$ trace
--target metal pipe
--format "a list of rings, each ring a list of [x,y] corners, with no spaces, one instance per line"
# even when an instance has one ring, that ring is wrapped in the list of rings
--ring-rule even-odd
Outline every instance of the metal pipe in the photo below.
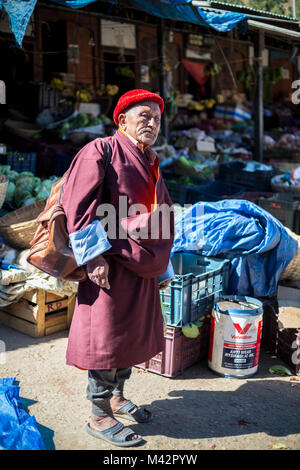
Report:
[[[158,53],[160,65],[159,68],[159,83],[160,95],[166,104],[167,97],[166,74],[166,58],[165,35],[165,24],[164,19],[161,19],[160,25],[158,28]],[[166,111],[162,115],[161,126],[161,130],[164,137],[168,140],[168,119]]]
[[[258,35],[258,40],[255,46],[255,72],[256,80],[255,93],[255,97],[254,101],[255,105],[255,159],[260,162],[263,162],[263,147],[264,125],[264,113],[263,90],[263,61],[264,37],[264,32],[261,30],[259,30]]]

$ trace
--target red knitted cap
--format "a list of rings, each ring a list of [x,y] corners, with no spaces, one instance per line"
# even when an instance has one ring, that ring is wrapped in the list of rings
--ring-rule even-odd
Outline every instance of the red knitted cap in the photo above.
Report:
[[[124,94],[120,97],[114,110],[113,117],[114,122],[118,125],[118,120],[119,114],[123,112],[127,108],[132,105],[144,101],[153,101],[159,104],[161,114],[164,109],[164,102],[162,98],[158,95],[147,90],[141,89],[134,89]]]

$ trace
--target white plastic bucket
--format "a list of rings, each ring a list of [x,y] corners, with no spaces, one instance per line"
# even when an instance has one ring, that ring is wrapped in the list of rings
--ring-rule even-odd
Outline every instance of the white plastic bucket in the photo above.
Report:
[[[215,301],[211,321],[210,339],[208,365],[213,371],[221,375],[229,377],[243,378],[251,376],[257,372],[259,359],[260,345],[262,329],[263,305],[259,300],[250,297],[234,296],[222,296]]]

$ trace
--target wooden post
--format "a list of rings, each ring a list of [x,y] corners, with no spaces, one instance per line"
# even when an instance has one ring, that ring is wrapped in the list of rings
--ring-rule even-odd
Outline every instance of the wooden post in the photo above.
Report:
[[[264,37],[264,32],[261,30],[259,30],[258,35],[258,40],[255,46],[255,78],[256,76],[255,85],[256,83],[255,90],[254,104],[255,112],[254,110],[255,130],[255,160],[263,163],[263,147],[264,125],[264,113],[263,90],[263,61]]]
[[[166,79],[166,60],[165,37],[165,26],[164,21],[165,20],[161,19],[160,26],[158,29],[158,55],[160,59],[159,76],[159,84],[160,94],[166,105],[167,94]],[[161,128],[163,136],[168,140],[168,118],[165,110],[162,115]]]

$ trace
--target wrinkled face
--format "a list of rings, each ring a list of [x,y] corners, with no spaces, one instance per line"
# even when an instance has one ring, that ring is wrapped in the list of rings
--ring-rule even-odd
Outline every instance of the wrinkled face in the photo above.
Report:
[[[145,101],[133,106],[123,113],[119,114],[119,127],[146,147],[154,144],[157,138],[160,129],[161,117],[160,108],[158,103],[150,101],[148,102]]]

